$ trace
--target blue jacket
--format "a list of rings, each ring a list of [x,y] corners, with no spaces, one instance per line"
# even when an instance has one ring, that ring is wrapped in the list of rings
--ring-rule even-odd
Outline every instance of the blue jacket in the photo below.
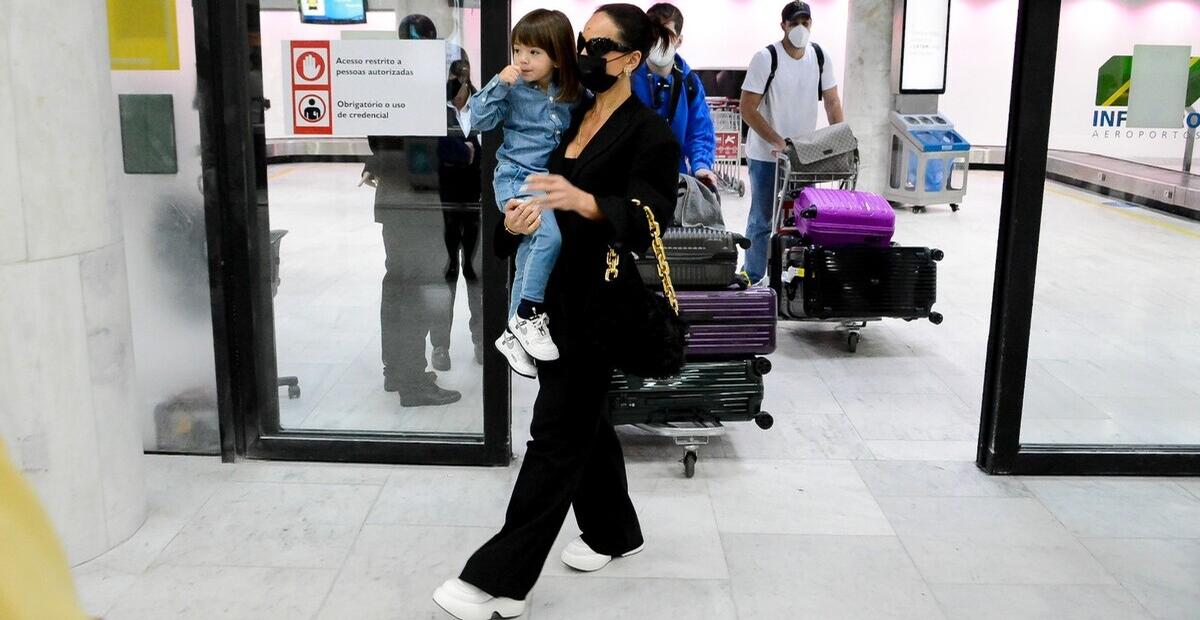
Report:
[[[472,128],[482,132],[502,125],[504,133],[503,142],[497,153],[497,160],[513,164],[528,172],[545,172],[550,154],[558,145],[563,133],[571,122],[571,107],[569,103],[554,101],[559,89],[552,87],[549,93],[543,92],[521,79],[511,87],[497,76],[469,99]]]
[[[681,146],[680,172],[692,174],[701,169],[712,169],[715,155],[715,135],[703,85],[680,55],[675,55],[675,68],[667,78],[661,78],[644,63],[632,74],[632,87],[635,94],[645,105],[665,118],[669,117],[671,84],[682,75],[683,83],[674,117],[669,121],[672,131]],[[685,85],[692,82],[691,94]],[[655,106],[655,94],[661,104]]]

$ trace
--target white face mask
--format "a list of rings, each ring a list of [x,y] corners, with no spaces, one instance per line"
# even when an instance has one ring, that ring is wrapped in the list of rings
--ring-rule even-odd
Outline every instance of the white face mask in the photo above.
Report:
[[[791,30],[788,34],[788,38],[790,43],[797,48],[805,48],[809,42],[811,34],[808,28],[807,28],[802,25],[798,25]]]
[[[674,64],[675,48],[673,44],[668,44],[664,50],[660,42],[652,48],[647,58],[647,62],[652,65],[660,68],[669,67]]]

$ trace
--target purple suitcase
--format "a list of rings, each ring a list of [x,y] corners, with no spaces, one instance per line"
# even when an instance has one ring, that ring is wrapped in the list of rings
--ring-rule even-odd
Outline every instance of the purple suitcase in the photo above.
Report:
[[[809,187],[804,189],[796,200],[794,213],[796,226],[801,236],[807,243],[825,247],[867,246],[889,247],[895,228],[895,214],[889,202],[882,196],[866,192]]]
[[[770,354],[775,350],[776,339],[777,304],[774,290],[769,288],[752,288],[743,290],[697,291],[680,291],[676,293],[681,316],[689,325],[686,353],[688,359],[707,359],[741,357]]]

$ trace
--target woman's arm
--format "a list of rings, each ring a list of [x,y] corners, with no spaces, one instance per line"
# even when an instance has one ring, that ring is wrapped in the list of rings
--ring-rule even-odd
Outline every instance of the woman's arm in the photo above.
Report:
[[[665,120],[656,114],[647,114],[631,140],[636,149],[630,162],[626,192],[619,194],[594,195],[579,189],[559,175],[532,175],[526,180],[529,191],[547,193],[534,199],[534,203],[543,208],[573,211],[590,220],[608,222],[612,244],[642,254],[650,245],[649,227],[643,212],[631,202],[635,199],[651,207],[660,226],[668,226],[672,223],[676,201],[679,154],[679,146]]]
[[[481,90],[472,95],[468,101],[471,114],[472,128],[479,131],[487,131],[499,126],[508,113],[509,107],[507,96],[511,89],[511,85],[497,75]]]

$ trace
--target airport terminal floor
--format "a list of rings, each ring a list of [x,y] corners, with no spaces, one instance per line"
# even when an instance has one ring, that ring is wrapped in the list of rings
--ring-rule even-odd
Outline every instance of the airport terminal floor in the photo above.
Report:
[[[976,469],[975,458],[1002,173],[978,171],[959,213],[932,207],[923,215],[897,211],[897,241],[942,248],[938,305],[945,323],[886,321],[868,326],[854,355],[830,325],[782,322],[763,404],[776,418],[772,430],[736,423],[701,451],[694,479],[681,476],[678,446],[628,426],[619,431],[627,457],[630,491],[645,530],[646,551],[593,574],[577,574],[559,563],[557,551],[579,532],[570,515],[529,601],[534,620],[609,618],[1189,618],[1200,605],[1200,482],[1194,478],[991,477]],[[230,465],[206,457],[146,456],[150,517],[131,540],[74,570],[87,612],[113,620],[149,618],[443,618],[428,595],[502,524],[505,504],[524,452],[534,383],[513,378],[513,464],[506,468],[455,468],[246,462]],[[1123,304],[1115,293],[1165,256],[1194,265],[1200,257],[1200,225],[1055,183],[1047,183],[1023,439],[1036,442],[1197,443],[1200,427],[1169,415],[1171,399],[1198,402],[1196,356],[1161,357],[1200,346],[1197,332],[1156,332],[1160,320],[1188,314],[1200,298],[1200,279],[1170,276],[1172,295],[1158,297],[1159,305]],[[305,374],[305,408],[283,401],[286,418],[299,427],[331,411],[344,412],[343,425],[369,428],[385,418],[421,430],[462,429],[471,420],[449,408],[414,408],[397,417],[394,400],[377,399],[379,278],[374,272],[339,280],[343,268],[284,241],[277,301],[279,366]],[[347,261],[380,266],[369,195],[315,208],[323,196],[303,198],[306,179],[351,198],[360,167],[355,164],[290,164],[271,167],[272,191],[286,207],[273,212],[273,227],[287,228],[291,240],[319,236]],[[725,221],[736,230],[745,221],[749,200],[725,195]],[[469,333],[464,327],[451,345],[454,367],[472,365]],[[1096,315],[1140,325],[1137,333],[1096,332]],[[1122,267],[1113,270],[1104,254],[1079,247],[1121,247]],[[456,315],[466,316],[466,295],[458,295]],[[316,331],[331,343],[306,344]],[[450,372],[445,384],[466,390]],[[1161,403],[1135,409],[1134,401]]]
[[[677,0],[679,7],[520,0],[108,0],[50,13],[38,3],[15,3],[0,21],[0,189],[0,274],[0,499],[0,541],[0,620],[19,604],[72,603],[25,586],[47,570],[65,591],[69,569],[86,615],[107,620],[473,620],[529,603],[520,617],[541,620],[1200,619],[1200,172],[1199,4],[1164,0]],[[548,236],[495,207],[519,195],[525,168],[562,172],[535,201],[558,202],[562,249]],[[679,214],[647,253],[640,204],[662,222],[673,204]],[[587,545],[619,556],[597,573],[578,568]],[[13,620],[52,620],[37,608]]]

